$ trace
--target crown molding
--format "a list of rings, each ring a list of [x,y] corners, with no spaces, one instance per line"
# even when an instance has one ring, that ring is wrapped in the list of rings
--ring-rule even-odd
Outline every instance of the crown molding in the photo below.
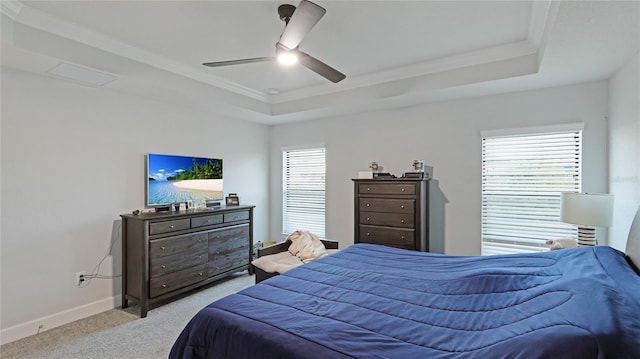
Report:
[[[376,73],[350,77],[345,81],[335,84],[328,83],[273,95],[246,87],[234,82],[215,76],[208,72],[166,57],[131,45],[109,36],[61,19],[31,7],[17,0],[2,0],[2,12],[19,23],[48,33],[165,71],[242,97],[246,100],[255,100],[269,107],[266,116],[277,116],[287,113],[283,109],[297,107],[306,109],[323,107],[326,99],[353,95],[356,98],[365,93],[378,101],[385,96],[394,96],[395,90],[405,86],[416,86],[421,89],[434,90],[433,86],[440,87],[456,86],[456,84],[443,82],[436,85],[423,84],[424,81],[432,82],[438,74],[446,74],[453,71],[460,71],[473,78],[478,77],[470,73],[495,64],[512,64],[523,68],[513,73],[530,73],[538,70],[545,46],[560,4],[558,0],[547,0],[533,1],[532,5],[527,39],[470,52],[444,57]],[[481,77],[486,81],[491,81],[490,75],[486,74]],[[536,67],[531,65],[531,58],[537,58]],[[496,76],[500,77],[501,71],[495,71]]]
[[[518,42],[502,45],[467,53],[455,55],[434,60],[371,74],[350,78],[348,82],[331,85],[324,85],[302,89],[277,95],[272,95],[271,100],[273,104],[277,104],[330,94],[336,92],[354,90],[360,88],[371,87],[390,82],[409,79],[447,71],[516,58],[533,54],[539,50],[529,41],[525,40]]]
[[[0,3],[0,12],[10,18],[10,19],[15,21],[24,5],[21,1],[15,0],[2,0]]]
[[[198,70],[174,60],[165,57],[139,48],[86,28],[60,19],[28,6],[21,7],[20,16],[15,21],[22,24],[95,48],[127,58],[172,73],[253,99],[268,103],[270,97],[266,94],[210,74],[202,70]]]
[[[546,45],[556,19],[556,18],[560,4],[560,0],[537,0],[532,3],[531,15],[528,33],[528,40],[538,48],[538,61],[541,63]]]

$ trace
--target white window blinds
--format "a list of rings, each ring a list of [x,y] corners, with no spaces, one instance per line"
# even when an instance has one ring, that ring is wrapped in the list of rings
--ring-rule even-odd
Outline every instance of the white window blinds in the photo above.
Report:
[[[283,234],[287,235],[296,230],[305,230],[325,239],[325,153],[325,148],[312,148],[314,149],[283,150],[282,154],[283,172]]]
[[[483,163],[482,170],[482,255],[517,253],[549,250],[545,240],[564,238],[576,238],[575,226],[563,223],[559,220],[561,192],[581,192],[581,130],[566,130],[561,132],[492,137],[483,135],[482,142]]]

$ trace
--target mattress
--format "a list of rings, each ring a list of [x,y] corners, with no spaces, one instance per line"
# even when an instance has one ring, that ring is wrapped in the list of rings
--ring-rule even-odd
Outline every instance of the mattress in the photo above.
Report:
[[[640,278],[627,263],[623,253],[609,247],[584,247],[540,253],[479,257],[447,256],[367,244],[355,244],[332,255],[304,265],[210,304],[193,317],[174,343],[169,358],[510,358],[640,358]]]

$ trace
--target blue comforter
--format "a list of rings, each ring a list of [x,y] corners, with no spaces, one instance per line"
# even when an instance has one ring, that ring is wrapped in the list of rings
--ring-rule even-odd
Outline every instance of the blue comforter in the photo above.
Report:
[[[585,247],[541,253],[484,257],[459,257],[417,252],[367,244],[357,244],[217,301],[202,309],[185,328],[173,346],[169,358],[508,358],[640,358],[640,278],[627,263],[623,253],[609,247]]]

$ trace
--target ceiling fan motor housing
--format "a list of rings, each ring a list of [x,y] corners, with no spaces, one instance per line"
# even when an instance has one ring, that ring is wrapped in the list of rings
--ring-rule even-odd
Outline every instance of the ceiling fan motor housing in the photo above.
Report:
[[[293,5],[287,4],[283,4],[278,7],[278,12],[280,19],[281,20],[288,24],[291,17],[295,11],[296,7]]]

